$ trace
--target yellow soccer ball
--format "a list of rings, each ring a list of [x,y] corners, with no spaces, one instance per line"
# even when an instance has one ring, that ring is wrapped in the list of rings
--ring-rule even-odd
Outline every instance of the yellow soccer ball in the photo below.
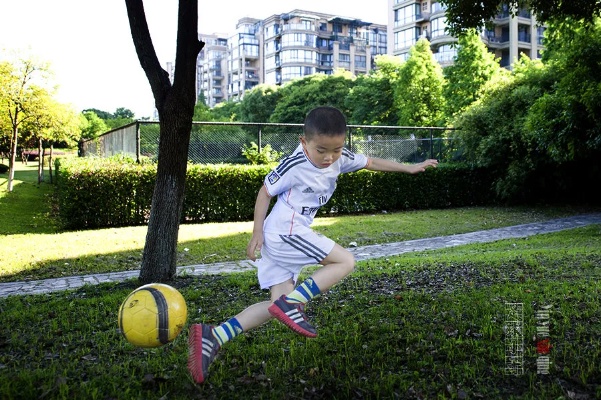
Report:
[[[178,290],[166,284],[152,283],[140,287],[130,293],[120,306],[118,320],[119,329],[128,342],[138,347],[159,347],[172,341],[180,334],[184,327],[187,319],[187,308],[185,300]]]

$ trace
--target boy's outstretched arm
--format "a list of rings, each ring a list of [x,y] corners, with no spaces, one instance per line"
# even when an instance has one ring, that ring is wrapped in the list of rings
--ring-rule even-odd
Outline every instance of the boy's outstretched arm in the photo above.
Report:
[[[370,158],[370,162],[368,164],[365,168],[366,169],[374,171],[391,172],[399,172],[411,174],[414,174],[425,171],[428,167],[437,167],[438,161],[434,159],[428,159],[420,163],[416,164],[402,164],[394,161],[378,158]]]
[[[264,241],[263,226],[271,200],[271,197],[268,193],[264,185],[263,184],[257,195],[254,212],[254,223],[252,236],[247,247],[246,253],[249,259],[255,261],[257,257],[255,256],[256,251],[260,251]]]

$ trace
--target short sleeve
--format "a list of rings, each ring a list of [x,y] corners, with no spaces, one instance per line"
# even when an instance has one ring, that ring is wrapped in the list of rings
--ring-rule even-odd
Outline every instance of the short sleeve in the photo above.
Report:
[[[269,195],[273,197],[290,189],[293,185],[291,179],[293,174],[279,174],[276,168],[267,175],[264,180],[264,184]]]
[[[356,154],[345,148],[342,153],[341,159],[341,173],[353,172],[364,168],[368,165],[369,159],[365,155],[361,154]]]

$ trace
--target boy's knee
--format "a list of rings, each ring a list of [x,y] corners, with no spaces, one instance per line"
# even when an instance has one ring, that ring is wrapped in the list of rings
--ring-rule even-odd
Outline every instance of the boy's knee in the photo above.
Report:
[[[347,274],[351,273],[355,270],[356,262],[355,258],[353,254],[349,252],[348,251],[345,257],[344,264],[347,270]]]

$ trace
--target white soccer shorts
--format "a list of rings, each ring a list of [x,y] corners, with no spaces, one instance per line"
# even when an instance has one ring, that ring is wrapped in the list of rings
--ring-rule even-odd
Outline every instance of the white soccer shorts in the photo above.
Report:
[[[256,261],[258,269],[258,279],[262,289],[266,289],[272,286],[292,279],[295,285],[302,269],[306,266],[319,264],[331,252],[335,245],[334,241],[324,236],[313,231],[309,228],[300,230],[299,234],[288,235],[269,233],[264,233],[264,243],[261,250],[261,258]]]

